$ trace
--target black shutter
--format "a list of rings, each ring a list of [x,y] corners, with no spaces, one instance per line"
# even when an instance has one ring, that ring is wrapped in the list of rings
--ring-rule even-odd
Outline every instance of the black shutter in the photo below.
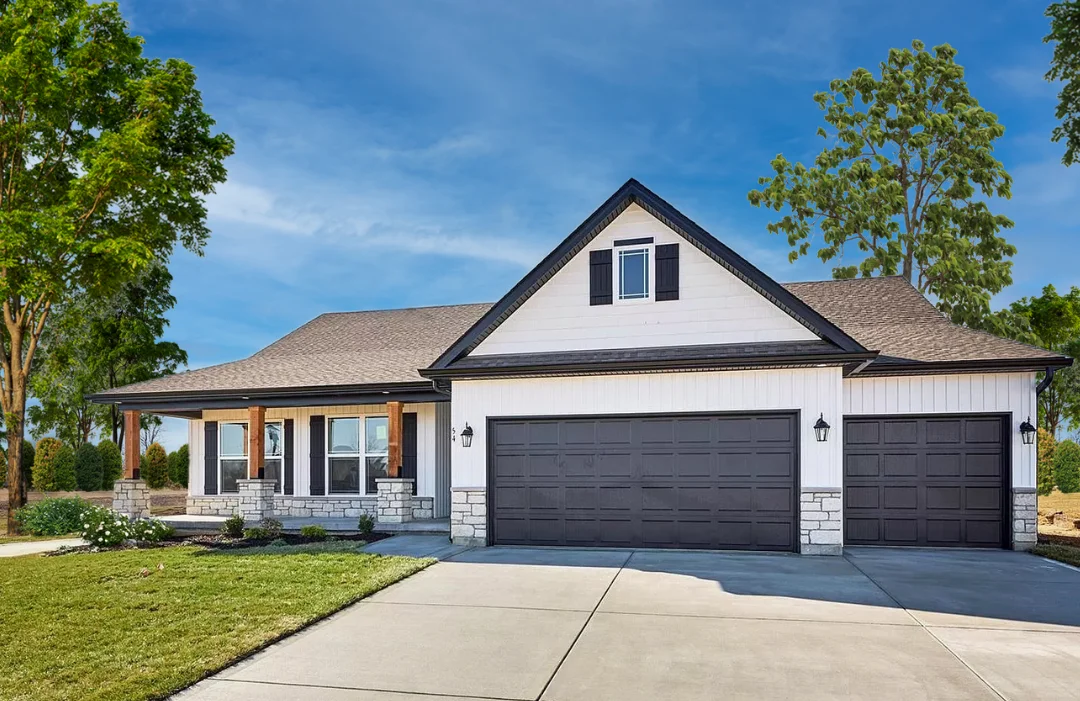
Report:
[[[284,419],[284,425],[283,468],[283,483],[282,487],[284,495],[294,495],[294,419]]]
[[[656,292],[655,299],[658,301],[675,300],[679,299],[679,244],[658,245],[655,247],[656,271],[655,277],[656,283]]]
[[[325,489],[325,417],[321,415],[310,416],[310,495],[315,496],[324,495]]]
[[[612,283],[613,279],[612,262],[612,250],[608,249],[590,251],[590,305],[603,305],[612,304]]]
[[[417,413],[403,413],[403,428],[402,463],[401,477],[414,480],[413,489],[416,494],[417,465],[418,461],[417,436]]]
[[[204,426],[204,487],[203,494],[208,495],[218,495],[218,476],[217,472],[218,452],[218,423],[214,421],[205,421]]]

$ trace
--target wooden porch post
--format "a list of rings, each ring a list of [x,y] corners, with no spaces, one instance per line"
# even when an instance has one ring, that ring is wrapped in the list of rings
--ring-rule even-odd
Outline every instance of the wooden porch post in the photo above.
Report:
[[[140,441],[141,437],[140,412],[136,410],[124,410],[124,417],[125,424],[124,433],[124,479],[137,479],[140,463]]]
[[[264,468],[265,454],[264,444],[265,438],[265,406],[250,406],[249,411],[249,419],[248,423],[249,439],[248,451],[249,463],[249,478],[255,479],[260,477],[260,470]]]
[[[388,417],[388,476],[392,478],[400,478],[403,459],[403,403],[399,401],[391,401],[387,403]]]

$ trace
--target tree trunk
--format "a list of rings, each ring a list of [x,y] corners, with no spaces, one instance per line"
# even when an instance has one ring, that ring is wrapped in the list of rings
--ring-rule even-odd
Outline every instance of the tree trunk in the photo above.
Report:
[[[22,408],[14,407],[12,411],[7,414],[8,464],[8,498],[7,531],[8,535],[17,535],[19,531],[18,524],[15,519],[15,511],[26,503],[26,486],[22,473],[22,462],[24,433],[25,391],[20,402],[16,401]]]

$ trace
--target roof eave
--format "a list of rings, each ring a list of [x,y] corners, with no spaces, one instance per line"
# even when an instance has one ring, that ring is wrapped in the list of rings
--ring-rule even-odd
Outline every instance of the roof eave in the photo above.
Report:
[[[938,361],[875,362],[860,371],[858,377],[934,374],[1002,372],[1019,372],[1044,371],[1049,368],[1061,368],[1073,365],[1073,358],[1063,356],[1037,358],[976,359],[970,360]]]

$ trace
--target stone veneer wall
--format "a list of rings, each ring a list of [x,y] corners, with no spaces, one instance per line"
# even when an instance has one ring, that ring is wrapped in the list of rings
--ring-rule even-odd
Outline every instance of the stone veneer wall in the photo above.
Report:
[[[273,517],[358,518],[363,512],[376,518],[377,508],[377,496],[356,497],[294,496],[276,494],[273,500]],[[230,516],[240,511],[240,498],[238,494],[207,496],[188,496],[186,504],[186,513],[192,515]],[[413,497],[413,520],[433,519],[434,497]]]
[[[145,519],[151,517],[150,504],[150,493],[147,483],[140,479],[122,479],[114,481],[114,494],[111,509],[132,519]]]
[[[1012,492],[1012,546],[1014,550],[1027,551],[1032,549],[1037,541],[1037,496],[1034,489],[1014,488]]]
[[[451,507],[450,522],[452,543],[462,545],[483,546],[487,545],[487,519],[486,488],[453,488],[451,494]]]
[[[843,522],[841,490],[806,489],[802,491],[800,498],[800,550],[801,554],[820,555],[842,555],[843,540],[842,529]]]

